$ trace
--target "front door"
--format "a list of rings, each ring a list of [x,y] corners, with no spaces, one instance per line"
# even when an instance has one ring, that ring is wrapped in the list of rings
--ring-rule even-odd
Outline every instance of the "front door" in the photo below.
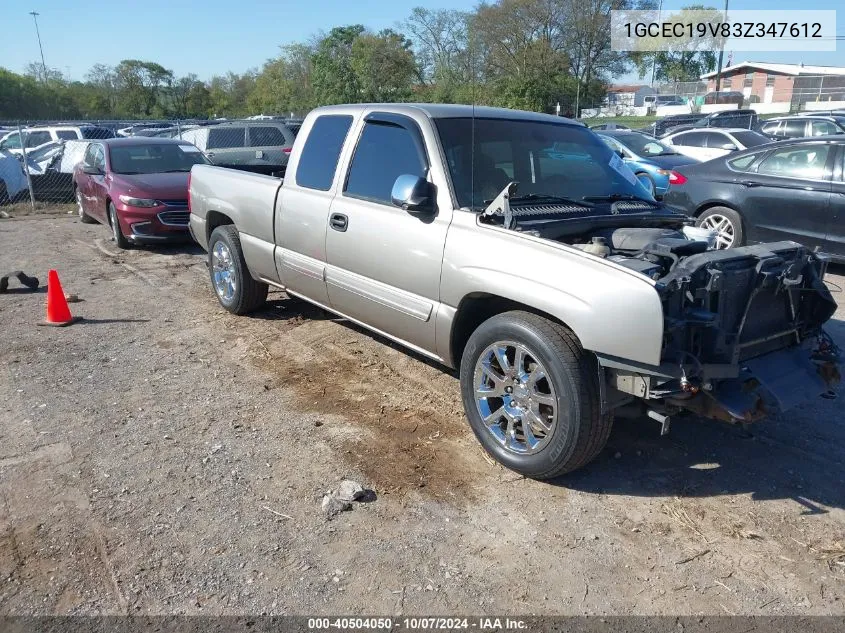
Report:
[[[105,171],[106,171],[105,151],[103,144],[95,143],[92,147],[91,157],[93,166],[100,170],[100,174],[93,174],[88,176],[89,182],[89,200],[91,204],[90,215],[105,223],[108,223],[107,212],[107,187]]]
[[[824,246],[830,220],[831,171],[836,147],[828,142],[785,146],[770,153],[759,165],[756,176],[748,179],[752,186],[747,187],[745,200],[742,207],[748,221],[747,231],[749,240],[761,242],[766,241],[794,240],[812,249]]]
[[[326,241],[327,262],[326,281],[331,306],[339,312],[426,351],[435,350],[435,317],[439,303],[439,287],[443,250],[452,212],[451,207],[438,209],[434,215],[417,215],[391,204],[391,191],[398,176],[407,174],[430,179],[430,163],[418,124],[408,117],[375,113],[367,116],[360,126],[360,133],[341,193],[332,202]]]

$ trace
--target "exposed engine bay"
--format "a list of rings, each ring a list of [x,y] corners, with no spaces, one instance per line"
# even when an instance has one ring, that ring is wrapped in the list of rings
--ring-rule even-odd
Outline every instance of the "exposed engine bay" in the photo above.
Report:
[[[669,415],[685,410],[731,422],[751,422],[777,410],[785,410],[810,394],[833,397],[832,386],[839,381],[838,349],[821,327],[836,311],[836,304],[823,281],[827,260],[790,240],[714,251],[714,236],[693,226],[693,220],[654,201],[637,199],[605,200],[603,205],[558,198],[516,197],[513,182],[486,209],[479,220],[568,245],[652,279],[663,306],[664,330],[660,367],[638,367],[622,359],[598,357],[606,377],[607,409],[629,406],[632,400],[649,405],[645,412],[668,428]]]

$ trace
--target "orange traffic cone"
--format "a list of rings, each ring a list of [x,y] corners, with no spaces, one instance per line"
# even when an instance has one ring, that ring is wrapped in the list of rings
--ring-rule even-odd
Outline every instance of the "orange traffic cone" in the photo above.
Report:
[[[66,326],[81,320],[81,317],[74,317],[72,316],[56,270],[49,270],[48,275],[48,283],[46,313],[46,320],[39,325],[54,326]]]

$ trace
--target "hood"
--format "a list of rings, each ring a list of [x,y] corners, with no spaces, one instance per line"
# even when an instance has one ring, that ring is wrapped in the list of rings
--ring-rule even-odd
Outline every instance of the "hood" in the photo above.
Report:
[[[648,157],[646,161],[665,169],[673,169],[681,166],[700,163],[701,162],[694,158],[680,154],[672,154],[674,155],[654,156]]]
[[[177,173],[164,173],[129,175],[112,174],[112,189],[118,189],[119,193],[140,198],[148,198],[168,200],[188,200],[188,180],[189,172],[179,172]]]

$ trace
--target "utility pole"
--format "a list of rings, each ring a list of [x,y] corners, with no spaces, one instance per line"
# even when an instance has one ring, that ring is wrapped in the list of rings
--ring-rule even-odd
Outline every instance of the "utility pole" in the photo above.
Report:
[[[38,27],[37,20],[38,12],[33,11],[29,12],[33,17],[35,24],[36,31],[38,40],[42,63],[43,79],[46,84],[47,78],[47,71],[45,62],[44,57],[43,49],[40,36],[40,32]]]
[[[721,42],[718,60],[718,64],[716,80],[715,91],[717,94],[720,90],[721,84],[721,76],[723,60],[724,46],[724,39],[723,37]],[[728,0],[725,0],[725,16],[724,18],[727,23]],[[718,93],[715,99],[718,104]]]
[[[655,51],[652,65],[651,82],[651,87],[654,88],[657,56],[658,52]],[[662,12],[662,8],[663,0],[660,0],[659,4],[658,13],[658,22],[661,22]]]

